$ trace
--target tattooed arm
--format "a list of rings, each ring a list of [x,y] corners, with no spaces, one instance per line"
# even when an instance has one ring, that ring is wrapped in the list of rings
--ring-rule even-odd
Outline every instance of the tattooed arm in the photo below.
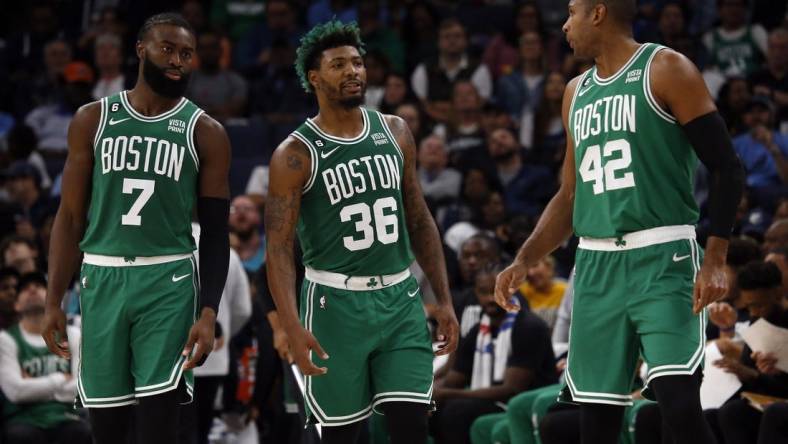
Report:
[[[395,116],[386,116],[386,120],[403,153],[404,159],[404,168],[402,186],[406,222],[412,248],[419,264],[428,278],[438,301],[438,310],[434,313],[439,325],[439,340],[446,342],[436,354],[441,355],[451,353],[456,349],[458,337],[458,326],[450,294],[441,240],[437,228],[424,200],[416,170],[416,148],[414,140],[404,120]]]
[[[296,305],[294,250],[295,229],[299,213],[303,186],[309,179],[311,160],[306,147],[299,141],[291,136],[284,140],[273,154],[269,168],[269,188],[265,208],[266,254],[266,269],[268,285],[275,303],[281,326],[285,329],[290,343],[291,356],[304,375],[317,375],[326,373],[326,369],[316,367],[309,358],[309,350],[312,349],[326,359],[325,353],[312,335],[301,326]]]

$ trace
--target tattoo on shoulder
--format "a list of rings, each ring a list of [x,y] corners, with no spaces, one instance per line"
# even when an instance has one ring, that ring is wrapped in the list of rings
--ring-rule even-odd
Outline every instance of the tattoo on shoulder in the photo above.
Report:
[[[303,161],[302,160],[298,155],[292,154],[288,154],[287,157],[287,165],[289,169],[294,170],[301,170],[303,165]]]

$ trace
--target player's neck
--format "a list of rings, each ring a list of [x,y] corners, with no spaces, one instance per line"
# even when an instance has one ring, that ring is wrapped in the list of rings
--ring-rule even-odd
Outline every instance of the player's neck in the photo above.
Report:
[[[625,64],[629,61],[640,45],[633,39],[631,35],[619,34],[610,34],[604,37],[600,43],[598,54],[595,58],[596,69],[599,76],[605,78],[612,76]]]
[[[128,100],[133,109],[143,116],[151,117],[162,114],[170,110],[182,100],[182,97],[174,98],[165,97],[153,91],[147,83],[138,81],[134,88],[127,93]]]
[[[22,330],[27,334],[34,335],[41,334],[42,330],[40,323],[23,317],[20,321],[19,325]]]
[[[361,107],[353,107],[349,108],[339,105],[321,104],[319,113],[313,120],[320,128],[324,132],[328,135],[345,138],[353,138],[359,135],[363,128],[363,119]]]

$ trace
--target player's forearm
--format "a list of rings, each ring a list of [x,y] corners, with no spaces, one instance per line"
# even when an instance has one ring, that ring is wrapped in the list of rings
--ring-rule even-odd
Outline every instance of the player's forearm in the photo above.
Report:
[[[64,295],[72,278],[78,267],[81,252],[78,244],[84,230],[84,223],[76,220],[72,215],[61,210],[57,214],[52,228],[48,267],[48,288],[46,300],[47,305],[60,307]]]
[[[408,220],[408,228],[411,239],[411,246],[418,262],[427,277],[434,292],[438,305],[452,305],[446,270],[443,248],[438,230],[433,219],[425,205],[423,208],[418,208]]]
[[[296,303],[295,283],[296,279],[292,242],[289,246],[268,240],[266,251],[267,259],[266,270],[269,287],[276,309],[279,324],[286,329],[288,329],[300,323]]]
[[[562,187],[559,191],[550,201],[539,219],[533,232],[521,247],[517,254],[515,261],[524,264],[532,264],[553,251],[565,241],[572,233],[573,192],[566,190]]]
[[[704,263],[707,263],[715,265],[724,265],[726,261],[728,247],[729,243],[728,239],[715,236],[709,236],[706,243],[706,247],[704,253]]]

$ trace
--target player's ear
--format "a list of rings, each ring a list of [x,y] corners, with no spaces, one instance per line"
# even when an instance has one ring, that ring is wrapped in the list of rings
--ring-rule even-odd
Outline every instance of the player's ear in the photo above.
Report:
[[[312,86],[315,91],[318,89],[318,75],[319,75],[317,70],[309,70],[307,73],[307,77],[309,82]]]
[[[593,25],[597,26],[601,24],[603,20],[607,17],[608,13],[607,6],[602,2],[592,5],[591,17]]]
[[[140,60],[143,58],[143,54],[145,50],[145,45],[143,41],[142,40],[138,40],[135,46],[135,50],[137,55]]]

